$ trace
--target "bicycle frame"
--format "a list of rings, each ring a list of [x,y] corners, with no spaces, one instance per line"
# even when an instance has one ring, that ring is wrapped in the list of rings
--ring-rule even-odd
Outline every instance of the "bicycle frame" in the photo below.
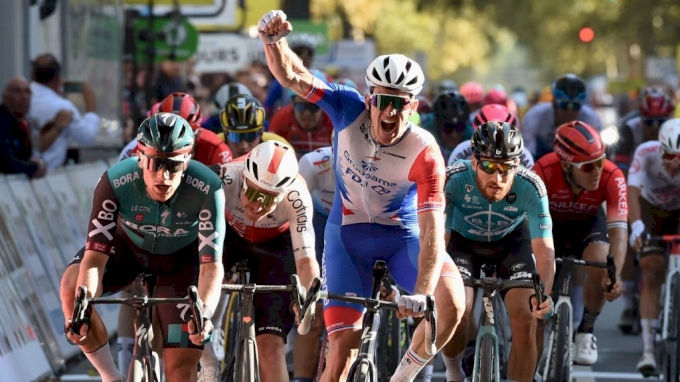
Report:
[[[669,327],[670,313],[670,309],[673,305],[671,300],[672,296],[672,279],[675,274],[680,274],[680,235],[669,235],[658,238],[671,244],[671,248],[668,252],[668,261],[666,277],[664,285],[664,303],[662,307],[663,311],[663,324],[661,329],[660,338],[661,341],[665,341],[669,340],[671,336],[670,333],[671,331]]]

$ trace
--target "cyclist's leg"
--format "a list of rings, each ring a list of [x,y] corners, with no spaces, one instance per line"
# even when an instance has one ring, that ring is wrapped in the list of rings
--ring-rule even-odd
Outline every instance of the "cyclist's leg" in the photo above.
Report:
[[[638,309],[638,305],[634,303],[635,298],[634,297],[638,292],[638,284],[637,280],[640,276],[636,271],[635,263],[636,261],[636,254],[633,248],[629,246],[627,250],[625,262],[621,272],[622,284],[622,292],[621,299],[624,304],[624,309],[621,314],[619,321],[618,326],[624,333],[633,333],[633,329],[639,316]]]
[[[465,312],[465,288],[462,281],[461,274],[451,258],[443,253],[444,257],[441,272],[433,293],[437,312],[437,334],[436,345],[439,350],[450,341]],[[410,293],[413,293],[418,273],[419,241],[418,232],[411,232],[396,242],[401,244],[388,260],[388,266],[397,284]],[[433,356],[427,354],[426,350],[425,323],[423,319],[414,332],[413,338],[409,348],[403,358],[394,375],[392,380],[407,380],[416,376],[418,372]]]
[[[537,323],[536,318],[532,315],[528,301],[530,296],[535,292],[531,289],[517,288],[506,291],[505,302],[510,322],[511,331],[513,335],[508,364],[508,379],[522,381],[532,381],[537,361],[536,336]],[[507,254],[502,260],[501,265],[498,270],[499,277],[514,280],[532,280],[532,273],[536,272],[536,267],[526,223],[523,223],[512,233],[505,238],[501,253]]]
[[[103,322],[96,310],[93,306],[90,321],[90,331],[83,341],[78,345],[88,359],[101,375],[103,382],[122,381],[127,371],[120,372],[116,367],[109,346],[109,335]],[[111,254],[106,265],[104,275],[95,296],[117,292],[130,283],[140,273],[140,269],[135,262],[124,256],[128,253],[125,247],[120,247],[121,241],[114,241],[111,245]],[[64,316],[71,317],[73,310],[80,263],[83,258],[85,248],[82,248],[71,261],[66,269],[61,281],[60,294]],[[121,263],[121,257],[125,257],[125,261]]]
[[[134,347],[134,339],[135,335],[133,322],[137,312],[132,307],[121,304],[118,317],[118,333],[117,337],[118,347],[118,367],[124,374],[129,369],[129,365],[131,361]],[[127,298],[135,295],[139,296],[144,293],[144,289],[139,279],[135,279],[132,283],[125,288],[121,293],[121,298]]]
[[[373,251],[374,246],[370,241],[360,238],[370,238],[369,234],[362,232],[362,228],[370,228],[368,224],[359,224],[348,226],[342,226],[328,222],[325,231],[325,250],[322,272],[323,284],[322,288],[336,294],[342,294],[351,293],[357,296],[369,296],[372,288],[372,261],[362,261],[348,252],[347,246],[354,243],[349,239],[354,236],[354,240],[372,246],[366,250]],[[329,348],[326,362],[326,366],[320,382],[331,382],[346,381],[350,367],[357,355],[364,308],[357,304],[349,304],[328,299],[324,304],[324,316],[329,342]],[[343,235],[348,235],[347,242],[342,239]],[[382,249],[375,253],[385,253]]]
[[[584,285],[583,296],[584,305],[581,319],[575,334],[574,362],[583,365],[593,365],[598,358],[596,342],[593,332],[595,322],[605,303],[604,291],[602,285],[604,279],[608,277],[606,268],[587,267],[585,270],[587,277]],[[582,250],[574,254],[581,253],[581,257],[586,261],[605,262],[609,249],[609,241],[607,233],[606,217],[603,209],[599,209],[595,216],[582,226],[589,226],[589,233],[583,237]]]

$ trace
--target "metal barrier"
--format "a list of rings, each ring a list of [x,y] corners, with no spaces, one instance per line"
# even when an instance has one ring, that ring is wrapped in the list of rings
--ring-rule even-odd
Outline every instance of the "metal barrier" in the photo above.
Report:
[[[68,359],[79,353],[79,349],[67,343],[63,334],[64,319],[59,295],[60,279],[70,260],[85,243],[94,190],[99,179],[109,166],[105,161],[69,166],[41,179],[31,180],[22,175],[0,175],[0,369],[2,373],[1,381],[30,381],[46,375],[58,375]],[[117,331],[117,306],[98,309],[111,334]]]

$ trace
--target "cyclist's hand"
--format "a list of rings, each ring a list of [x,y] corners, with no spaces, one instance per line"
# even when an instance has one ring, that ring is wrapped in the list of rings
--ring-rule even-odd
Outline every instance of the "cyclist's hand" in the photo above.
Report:
[[[388,293],[386,288],[384,287],[386,286],[381,285],[380,290],[380,299],[387,301],[396,302],[398,302],[400,295],[398,290],[396,286],[392,286],[390,293]]]
[[[537,303],[536,295],[532,295],[530,299],[531,306],[532,310],[532,314],[537,318],[542,320],[544,319],[548,319],[552,317],[554,305],[551,297],[546,295],[546,299],[539,305]]]
[[[287,19],[286,14],[280,10],[272,10],[262,16],[258,23],[258,35],[262,42],[266,44],[274,44],[278,42],[292,31],[293,28],[291,24]]]
[[[79,333],[72,333],[71,329],[72,325],[72,321],[69,317],[66,321],[64,329],[65,334],[68,340],[72,342],[72,344],[79,345],[83,345],[87,337],[88,332],[89,334],[90,327],[88,323],[84,323],[81,327]]]
[[[638,253],[642,248],[642,241],[641,237],[645,230],[645,224],[641,220],[637,220],[631,224],[630,227],[629,245],[635,249]]]
[[[605,297],[608,301],[612,301],[618,298],[622,293],[622,285],[621,281],[620,276],[617,275],[616,281],[610,291],[608,291],[611,284],[611,281],[608,275],[604,275],[602,279],[602,284],[603,292]]]
[[[204,320],[204,327],[202,332],[196,334],[196,327],[192,318],[188,322],[188,326],[189,338],[192,343],[197,346],[205,345],[206,341],[211,341],[214,327],[212,321],[208,319]]]
[[[398,303],[399,309],[398,313],[399,318],[414,317],[423,317],[426,307],[426,296],[421,294],[417,294],[413,295],[404,295],[400,296]]]

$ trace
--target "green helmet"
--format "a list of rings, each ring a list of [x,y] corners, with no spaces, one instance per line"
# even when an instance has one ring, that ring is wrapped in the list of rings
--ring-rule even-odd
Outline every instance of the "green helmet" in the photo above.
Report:
[[[161,112],[150,116],[142,122],[139,128],[137,138],[139,150],[149,155],[162,154],[170,154],[175,155],[186,154],[192,151],[194,140],[194,135],[190,125],[184,118],[172,113]]]

